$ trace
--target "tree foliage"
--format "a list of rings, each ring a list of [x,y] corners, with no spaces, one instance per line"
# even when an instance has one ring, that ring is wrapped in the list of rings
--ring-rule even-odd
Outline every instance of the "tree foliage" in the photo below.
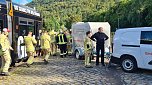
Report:
[[[61,28],[59,26],[63,25],[67,27],[67,28],[71,28],[71,24],[75,22],[82,22],[80,21],[87,22],[92,22],[90,21],[97,22],[108,22],[111,24],[112,30],[113,31],[115,31],[116,28],[120,28],[137,27],[152,26],[152,17],[151,19],[152,13],[152,0],[33,0],[31,3],[27,4],[27,6],[34,7],[40,12],[45,23],[44,27],[51,29],[57,29]]]

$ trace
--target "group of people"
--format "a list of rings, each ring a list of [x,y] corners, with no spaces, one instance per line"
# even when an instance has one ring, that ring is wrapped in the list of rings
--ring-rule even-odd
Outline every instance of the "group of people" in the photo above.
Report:
[[[47,30],[43,30],[39,38],[39,40],[37,40],[33,37],[33,33],[32,30],[28,30],[28,32],[26,36],[24,36],[24,43],[21,44],[21,46],[25,46],[26,48],[27,57],[27,61],[23,64],[27,65],[27,67],[30,67],[34,60],[34,56],[35,56],[36,49],[35,49],[38,44],[40,44],[39,47],[39,53],[42,54],[42,58],[43,58],[45,64],[48,64],[48,59],[51,53],[52,54],[53,54],[53,50],[55,51],[57,50],[52,48],[55,47],[57,48],[57,46],[56,46],[57,44],[60,49],[60,56],[63,57],[61,58],[66,57],[67,53],[67,46],[68,40],[71,40],[67,38],[68,36],[68,34],[66,32],[68,30],[63,31],[65,32],[60,31],[61,32],[57,34],[53,34]],[[3,33],[0,36],[0,44],[2,48],[3,53],[4,54],[0,55],[2,58],[2,64],[1,75],[7,76],[10,75],[8,71],[10,66],[11,62],[10,50],[13,50],[13,48],[12,48],[8,38],[8,33],[10,32],[9,29],[5,29],[7,28],[3,29]],[[54,41],[52,37],[54,36]],[[70,36],[69,38],[71,38]]]
[[[57,51],[57,49],[53,49],[53,48],[57,48],[57,46],[59,47],[60,51],[60,55],[63,59],[63,57],[66,57],[67,53],[67,43],[68,41],[66,33],[63,33],[67,31],[67,30],[63,32],[59,31],[61,32],[57,34],[58,35],[52,34],[47,30],[43,30],[41,35],[40,36],[40,43],[39,50],[41,50],[40,52],[43,56],[45,65],[46,64],[48,64],[48,59],[51,53],[53,56],[53,50]],[[29,68],[32,63],[33,63],[35,51],[35,47],[37,44],[37,42],[35,38],[33,37],[32,36],[32,31],[29,31],[27,36],[24,37],[24,44],[26,48],[26,52],[28,57],[27,63],[26,63]],[[50,37],[55,37],[53,38]]]
[[[55,48],[59,47],[60,51],[60,56],[63,57],[61,58],[66,57],[67,53],[67,43],[68,41],[66,33],[65,33],[67,30],[63,32],[61,30],[57,35],[53,34],[52,34],[47,30],[43,30],[41,35],[40,36],[40,43],[39,50],[41,50],[41,52],[43,56],[42,56],[44,59],[44,63],[47,64],[48,64],[48,59],[51,53],[53,56],[53,50],[57,51],[57,49],[52,49]],[[33,37],[32,36],[32,31],[29,31],[27,36],[24,37],[24,44],[26,48],[26,52],[28,57],[28,59],[26,64],[29,68],[32,63],[33,63],[35,51],[35,47],[37,44],[37,42],[35,38]],[[52,38],[50,37],[54,37],[54,39]]]
[[[52,46],[54,46],[54,42],[55,40],[55,42],[57,46],[54,47],[56,47],[58,46],[60,50],[60,56],[61,58],[66,57],[66,56],[68,52],[67,47],[68,42],[71,42],[72,36],[71,38],[70,34],[66,33],[66,31],[61,31],[56,35],[54,37],[54,41],[51,37],[55,34],[51,35],[48,30],[43,30],[42,34],[40,36],[40,42],[38,42],[37,44],[37,40],[31,35],[33,34],[32,30],[29,30],[27,36],[24,36],[24,43],[20,44],[23,45],[25,45],[26,49],[27,56],[28,58],[25,64],[29,67],[30,67],[34,60],[35,51],[35,47],[36,47],[38,43],[41,43],[40,44],[39,48],[41,49],[40,53],[41,51],[43,54],[44,63],[47,64],[48,64],[48,59],[52,50]],[[86,32],[86,38],[84,39],[84,43],[85,61],[85,67],[92,67],[90,62],[91,60],[92,49],[93,49],[92,41],[95,41],[96,43],[96,53],[97,51],[96,63],[97,67],[99,65],[99,61],[100,49],[101,51],[101,62],[103,66],[105,66],[104,61],[104,43],[108,38],[108,37],[104,32],[103,34],[103,29],[104,28],[100,27],[98,28],[98,32],[93,35],[92,35],[91,31]],[[2,50],[3,54],[0,54],[0,55],[2,59],[2,64],[1,75],[5,75],[6,76],[10,75],[8,71],[9,67],[10,67],[11,61],[10,50],[13,50],[13,48],[12,48],[8,38],[8,34],[10,31],[9,29],[5,28],[4,28],[2,33],[0,35],[0,50]]]
[[[101,53],[101,62],[102,66],[105,66],[104,61],[104,47],[105,39],[106,41],[109,37],[103,32],[103,28],[101,27],[99,27],[98,30],[98,32],[92,35],[91,31],[86,32],[86,37],[84,41],[84,45],[85,57],[85,67],[89,68],[92,67],[90,61],[91,63],[91,56],[93,48],[92,40],[93,41],[97,42],[96,43],[96,55],[97,53],[96,60],[96,66],[100,65],[99,64],[99,57]]]

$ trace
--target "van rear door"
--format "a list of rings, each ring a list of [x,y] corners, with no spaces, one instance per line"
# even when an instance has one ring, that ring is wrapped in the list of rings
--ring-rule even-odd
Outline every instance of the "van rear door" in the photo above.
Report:
[[[152,69],[152,65],[148,64],[151,60],[152,62],[152,31],[141,31],[140,45],[141,52],[140,52],[142,57],[141,61],[144,61],[144,64],[142,68],[151,69]]]

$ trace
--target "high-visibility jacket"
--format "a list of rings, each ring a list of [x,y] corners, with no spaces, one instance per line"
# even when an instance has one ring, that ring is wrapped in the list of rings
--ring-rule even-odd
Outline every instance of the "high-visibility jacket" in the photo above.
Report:
[[[49,35],[47,34],[43,34],[40,39],[41,39],[41,45],[42,49],[46,49],[50,48],[50,46],[51,40]]]
[[[66,36],[67,36],[68,43],[71,43],[72,38],[71,34],[67,34]]]
[[[29,52],[34,52],[35,50],[34,43],[36,46],[37,42],[34,37],[26,36],[25,36],[24,40],[26,48],[26,51]]]
[[[86,37],[84,41],[84,49],[85,51],[90,50],[91,50],[93,46],[92,41],[89,37]]]
[[[56,40],[57,44],[60,44],[58,45],[62,44],[66,44],[67,42],[67,38],[65,34],[61,33],[57,35]]]
[[[51,43],[54,43],[55,41],[55,35],[56,37],[55,33],[49,32],[50,37],[51,39]]]
[[[10,49],[11,46],[9,40],[7,36],[3,34],[1,34],[0,37],[0,43],[2,47],[2,51],[4,51]]]

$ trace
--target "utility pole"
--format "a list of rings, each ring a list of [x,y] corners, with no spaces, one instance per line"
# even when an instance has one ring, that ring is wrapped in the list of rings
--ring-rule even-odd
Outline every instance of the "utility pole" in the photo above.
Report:
[[[118,17],[117,22],[117,29],[121,28],[120,27],[120,14],[121,13],[117,12]],[[121,1],[117,0],[116,1],[117,6],[118,4],[118,9],[119,7],[119,2]]]
[[[119,21],[120,21],[119,18],[119,14],[118,17],[118,29],[120,28]]]

